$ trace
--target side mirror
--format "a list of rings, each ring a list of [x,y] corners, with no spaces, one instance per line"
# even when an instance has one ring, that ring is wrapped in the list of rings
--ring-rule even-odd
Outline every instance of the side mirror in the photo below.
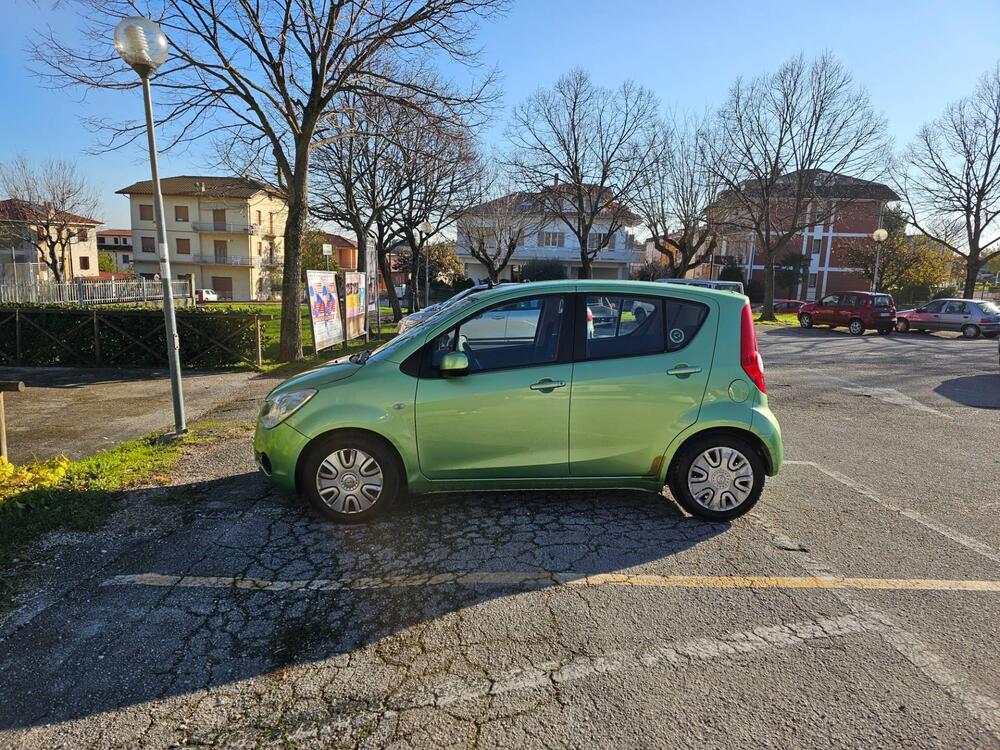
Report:
[[[439,369],[442,377],[447,377],[464,376],[468,374],[469,368],[469,361],[467,355],[461,352],[449,352],[442,358]]]

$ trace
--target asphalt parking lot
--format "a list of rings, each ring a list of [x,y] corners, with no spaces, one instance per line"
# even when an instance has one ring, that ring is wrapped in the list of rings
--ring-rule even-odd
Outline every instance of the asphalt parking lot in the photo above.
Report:
[[[1000,452],[1000,380],[996,341],[964,341],[945,334],[852,337],[842,332],[760,329],[771,403],[784,428],[787,463],[752,514],[729,525],[687,519],[667,498],[634,492],[453,494],[412,499],[373,525],[347,527],[322,524],[296,501],[276,494],[254,473],[246,438],[192,451],[170,489],[138,493],[102,534],[53,536],[44,543],[22,607],[0,621],[0,661],[3,665],[0,747],[222,747],[1000,747]],[[214,416],[239,422],[252,418],[253,404],[239,401]]]

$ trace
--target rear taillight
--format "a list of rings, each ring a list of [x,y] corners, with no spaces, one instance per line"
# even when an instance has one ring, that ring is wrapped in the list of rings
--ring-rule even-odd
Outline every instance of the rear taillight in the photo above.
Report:
[[[766,393],[766,389],[762,359],[758,350],[751,309],[749,305],[745,305],[742,310],[741,325],[740,354],[741,367],[749,378],[758,388],[762,393]]]
[[[988,324],[994,322],[992,318],[982,318],[980,322],[982,324]]]
[[[593,316],[592,312],[588,306],[587,311],[587,322],[593,322]]]

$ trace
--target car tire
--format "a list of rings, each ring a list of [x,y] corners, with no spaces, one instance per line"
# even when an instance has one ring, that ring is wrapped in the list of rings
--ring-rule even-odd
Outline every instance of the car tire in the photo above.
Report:
[[[890,334],[894,330],[891,328],[878,328],[877,331],[879,335],[886,335]]]
[[[380,440],[365,434],[341,433],[319,439],[309,447],[300,476],[300,487],[312,507],[325,518],[341,523],[360,523],[368,521],[385,512],[398,498],[404,485],[402,464],[395,452]]]
[[[896,323],[896,331],[900,333],[907,333],[909,330],[909,324],[907,320],[903,319],[898,319]]]
[[[971,339],[975,339],[979,337],[981,332],[978,326],[972,325],[964,325],[961,332],[964,338]]]
[[[799,317],[800,326],[805,329],[813,328],[813,321],[812,316],[808,313],[802,313]]]
[[[858,336],[862,336],[865,332],[865,327],[863,322],[859,319],[855,318],[850,321],[848,327],[849,332],[853,335]]]
[[[730,433],[709,433],[702,437],[696,437],[683,447],[672,463],[668,478],[668,484],[674,497],[683,509],[693,516],[708,521],[727,521],[745,514],[757,503],[763,490],[766,470],[764,461],[757,449],[749,440]],[[714,470],[723,472],[716,481],[710,472]]]

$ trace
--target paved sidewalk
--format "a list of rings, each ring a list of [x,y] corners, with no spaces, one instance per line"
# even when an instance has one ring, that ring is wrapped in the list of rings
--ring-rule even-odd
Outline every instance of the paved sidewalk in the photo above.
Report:
[[[162,370],[129,370],[68,368],[0,368],[0,380],[24,380],[27,389],[24,393],[6,394],[7,433],[11,459],[16,462],[62,455],[79,458],[126,440],[171,427],[173,418],[168,371]],[[234,372],[185,372],[183,380],[188,421],[195,420],[221,403],[244,399],[258,401],[281,379],[255,372]]]

